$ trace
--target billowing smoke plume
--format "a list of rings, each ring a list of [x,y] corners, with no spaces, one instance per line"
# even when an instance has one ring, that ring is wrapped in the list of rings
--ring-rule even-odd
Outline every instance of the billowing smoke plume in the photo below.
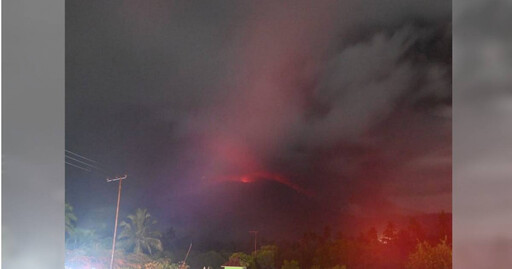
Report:
[[[138,188],[127,191],[140,200],[150,199],[149,206],[175,225],[196,228],[206,234],[205,221],[210,229],[223,230],[226,222],[233,226],[226,233],[246,235],[248,228],[257,228],[272,233],[295,233],[329,223],[340,227],[349,215],[378,218],[398,214],[451,210],[451,113],[451,47],[450,2],[434,1],[423,4],[406,1],[301,1],[231,1],[203,4],[151,1],[143,5],[128,0],[121,7],[105,3],[112,14],[100,9],[85,13],[105,20],[87,21],[79,14],[90,9],[78,5],[69,28],[85,36],[69,38],[92,46],[95,50],[84,49],[81,43],[70,43],[68,53],[70,106],[67,116],[77,120],[66,127],[71,140],[81,144],[94,137],[127,135],[120,140],[96,138],[95,145],[107,144],[128,156],[124,164],[146,180],[133,183]],[[114,119],[95,123],[94,128],[88,123],[77,123],[82,117],[103,119],[106,114],[126,121],[105,135],[99,125],[103,124],[111,130]],[[95,90],[86,94],[80,91],[85,85]],[[108,109],[100,106],[108,99]],[[85,129],[90,137],[80,137]],[[86,115],[79,112],[85,109],[92,112]],[[101,28],[90,26],[101,22]]]

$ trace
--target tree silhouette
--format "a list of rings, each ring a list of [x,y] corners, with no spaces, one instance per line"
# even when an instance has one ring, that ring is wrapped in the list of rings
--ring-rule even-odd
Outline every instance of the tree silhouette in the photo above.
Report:
[[[423,228],[416,218],[412,217],[413,218],[410,218],[408,227],[409,233],[412,238],[416,240],[423,241],[425,238],[425,232],[423,229]]]
[[[152,255],[154,250],[163,251],[162,244],[160,240],[161,234],[157,231],[152,230],[152,225],[157,222],[151,219],[151,215],[147,211],[147,209],[142,209],[138,208],[135,213],[127,217],[128,221],[123,221],[119,224],[122,229],[119,239],[127,243],[129,249],[133,248],[133,251],[138,254],[145,252]]]
[[[74,231],[76,226],[77,217],[74,215],[73,208],[69,203],[65,203],[65,232],[67,236],[71,235]]]
[[[443,210],[438,216],[438,231],[439,233],[438,238],[441,239],[447,238],[447,243],[451,245],[451,239],[452,235],[451,226],[451,216],[445,212]]]
[[[383,243],[388,244],[395,240],[397,235],[397,230],[394,225],[393,222],[388,222],[386,227],[383,233],[383,235],[382,239]]]
[[[294,260],[288,261],[289,260],[284,260],[283,264],[281,268],[282,269],[300,269],[300,267],[298,261]]]
[[[408,261],[406,268],[409,269],[452,269],[452,251],[449,245],[447,245],[446,240],[442,240],[439,244],[435,246],[431,246],[428,242],[418,243],[416,251],[411,254]]]
[[[275,263],[277,252],[277,246],[271,245],[265,245],[267,246],[262,246],[256,253],[255,258],[256,256],[256,262],[259,268],[262,269],[274,269],[276,268]]]
[[[173,244],[176,239],[176,233],[173,227],[169,227],[163,235],[161,239],[162,243],[164,249],[168,250],[172,250],[174,248],[174,244]]]

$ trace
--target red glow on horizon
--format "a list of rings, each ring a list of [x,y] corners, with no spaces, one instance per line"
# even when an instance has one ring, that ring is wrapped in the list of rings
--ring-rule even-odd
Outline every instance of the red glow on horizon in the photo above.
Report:
[[[254,173],[248,174],[241,176],[231,176],[219,177],[225,180],[240,182],[245,184],[252,183],[256,181],[268,180],[277,182],[286,186],[292,189],[298,193],[303,194],[309,197],[313,196],[314,194],[313,192],[306,189],[291,181],[283,176],[274,173],[266,172],[256,172]]]
[[[243,183],[250,183],[254,181],[248,177],[243,177],[239,180]]]

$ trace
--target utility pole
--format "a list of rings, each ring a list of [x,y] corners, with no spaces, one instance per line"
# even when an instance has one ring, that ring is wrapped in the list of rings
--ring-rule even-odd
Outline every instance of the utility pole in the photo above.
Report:
[[[118,217],[120,201],[121,194],[122,180],[127,178],[127,175],[126,175],[122,177],[117,177],[113,179],[106,179],[107,182],[112,182],[119,181],[118,195],[116,211],[115,219],[115,223],[113,239],[112,249],[110,265],[110,269],[114,268],[113,267],[114,255],[115,251],[116,239],[117,229]]]
[[[191,243],[187,252],[185,258],[181,264],[179,265],[179,269],[186,269],[187,267],[186,262],[190,252],[192,245],[192,243]]]
[[[257,248],[257,237],[258,231],[249,231],[249,233],[253,233],[254,235],[254,255],[256,254]]]

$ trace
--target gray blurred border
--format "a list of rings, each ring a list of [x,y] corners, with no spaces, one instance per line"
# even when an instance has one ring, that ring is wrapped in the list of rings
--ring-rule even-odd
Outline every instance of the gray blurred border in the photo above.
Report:
[[[42,268],[55,269],[64,267],[64,98],[64,0],[3,0],[2,4],[3,70],[2,133],[3,137],[2,168],[2,269]]]
[[[512,268],[512,33],[512,0],[454,0],[453,5],[453,120],[453,190],[454,268]]]

